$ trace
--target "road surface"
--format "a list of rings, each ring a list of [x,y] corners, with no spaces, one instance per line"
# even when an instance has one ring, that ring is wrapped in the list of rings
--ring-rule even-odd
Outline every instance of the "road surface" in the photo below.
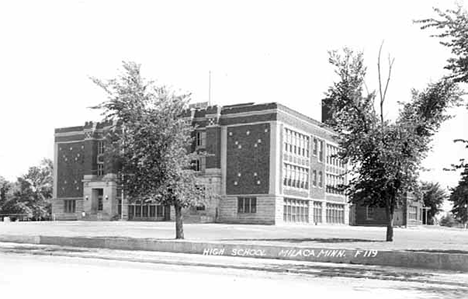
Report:
[[[451,272],[441,272],[434,276],[429,272],[418,270],[346,265],[311,263],[305,263],[239,258],[225,258],[206,256],[106,250],[81,248],[66,248],[55,246],[37,246],[0,243],[0,298],[156,298],[166,296],[177,298],[205,298],[310,298],[318,296],[328,296],[325,298],[382,298],[468,298],[468,274]]]

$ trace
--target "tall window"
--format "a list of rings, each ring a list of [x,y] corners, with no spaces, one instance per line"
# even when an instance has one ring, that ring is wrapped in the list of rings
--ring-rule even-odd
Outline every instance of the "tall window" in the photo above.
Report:
[[[64,200],[64,213],[75,213],[76,209],[76,200]]]
[[[98,211],[102,211],[103,209],[103,189],[98,189]]]
[[[319,145],[318,160],[319,162],[323,162],[324,158],[324,142],[321,140],[319,140]]]
[[[256,197],[238,197],[238,213],[241,214],[252,213],[256,213],[257,208]]]
[[[308,189],[309,187],[309,171],[307,168],[291,165],[287,163],[284,163],[284,168],[283,166],[284,171],[283,174],[284,176],[283,183],[285,186],[297,188]]]
[[[284,199],[283,216],[283,220],[286,222],[296,222],[309,223],[309,201],[287,198]]]
[[[318,174],[318,187],[322,188],[323,186],[323,175],[322,171],[319,171]]]
[[[374,207],[367,206],[366,212],[366,216],[367,220],[373,220],[374,218]]]
[[[327,203],[326,206],[326,219],[327,223],[334,223],[343,224],[344,222],[344,205],[340,204],[333,204]]]
[[[318,142],[317,138],[314,138],[313,141],[313,155],[317,156],[315,155],[317,155],[318,147]]]
[[[284,131],[284,148],[285,152],[287,152],[291,154],[305,157],[309,158],[309,136],[293,131],[289,129],[285,128]]]
[[[104,141],[98,141],[97,148],[97,174],[98,176],[102,176],[105,174],[104,171],[104,159],[105,145]]]
[[[204,171],[206,167],[206,159],[205,157],[201,157],[195,160],[192,160],[191,165],[192,163],[192,168],[193,170],[198,172],[199,171]]]
[[[312,172],[312,183],[314,187],[317,187],[317,172],[318,171],[314,170]]]
[[[196,133],[196,137],[195,139],[196,143],[196,147],[205,147],[206,145],[206,132],[201,131],[197,131]]]
[[[410,208],[409,206],[409,219],[413,220],[417,220],[417,207],[415,207],[411,206]]]
[[[313,222],[316,223],[322,223],[322,203],[320,202],[313,202]]]

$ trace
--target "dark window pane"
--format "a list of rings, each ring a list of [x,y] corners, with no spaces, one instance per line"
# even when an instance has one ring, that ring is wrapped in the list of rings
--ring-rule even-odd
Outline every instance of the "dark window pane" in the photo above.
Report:
[[[244,211],[244,203],[243,198],[238,198],[238,213],[243,213]]]

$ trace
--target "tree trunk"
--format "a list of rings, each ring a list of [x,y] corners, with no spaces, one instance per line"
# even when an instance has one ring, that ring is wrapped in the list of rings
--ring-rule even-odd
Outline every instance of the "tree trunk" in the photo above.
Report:
[[[175,211],[175,215],[176,219],[175,218],[176,230],[176,239],[184,239],[183,224],[182,207],[177,203],[174,204]]]
[[[386,210],[387,222],[386,241],[388,242],[392,242],[393,240],[393,225],[394,219],[393,221],[394,215],[394,211],[392,207],[388,207],[387,205]]]

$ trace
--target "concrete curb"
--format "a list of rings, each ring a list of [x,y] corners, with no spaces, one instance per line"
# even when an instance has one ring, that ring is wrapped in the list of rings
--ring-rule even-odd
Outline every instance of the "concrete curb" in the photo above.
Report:
[[[210,255],[244,257],[301,261],[318,262],[325,262],[388,266],[414,268],[461,271],[468,272],[468,254],[407,251],[398,251],[353,249],[319,248],[292,246],[258,245],[217,242],[205,242],[181,240],[166,240],[135,238],[85,237],[37,236],[0,235],[0,242],[27,243],[32,244],[55,245],[77,247],[153,251]]]

